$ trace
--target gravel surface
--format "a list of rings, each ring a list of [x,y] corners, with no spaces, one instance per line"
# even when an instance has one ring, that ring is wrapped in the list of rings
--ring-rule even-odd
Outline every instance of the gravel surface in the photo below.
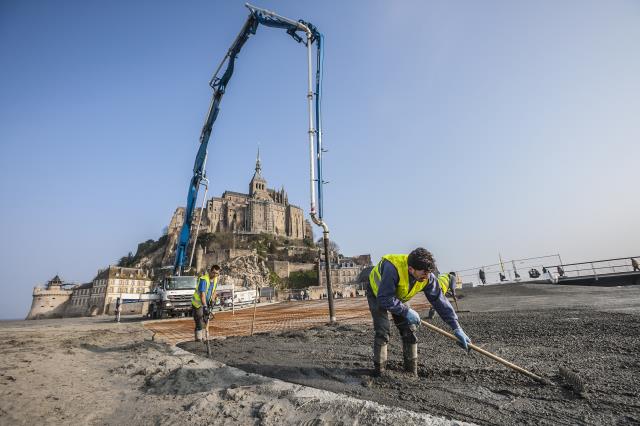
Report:
[[[474,343],[493,353],[552,381],[556,385],[542,385],[475,352],[468,354],[447,339],[423,327],[418,332],[420,361],[418,378],[409,377],[402,372],[402,348],[397,330],[393,329],[389,351],[389,372],[377,379],[371,376],[371,350],[373,331],[371,326],[343,324],[245,337],[232,337],[211,342],[214,358],[242,370],[405,409],[480,424],[599,424],[640,424],[640,356],[640,288],[608,288],[525,285],[513,285],[470,290],[461,298],[461,309],[473,311],[460,314],[461,324]],[[189,342],[179,346],[202,355],[204,346]],[[570,387],[578,380],[585,384],[580,393]],[[436,319],[431,323],[446,329],[442,321]],[[569,374],[559,375],[559,367],[567,369]]]

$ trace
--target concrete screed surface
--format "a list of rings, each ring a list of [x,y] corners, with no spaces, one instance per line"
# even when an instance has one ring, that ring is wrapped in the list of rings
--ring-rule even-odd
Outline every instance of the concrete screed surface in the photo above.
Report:
[[[211,345],[215,359],[246,371],[405,409],[480,424],[572,424],[640,424],[640,287],[609,287],[559,286],[536,284],[517,284],[467,289],[459,301],[460,309],[471,311],[459,314],[462,326],[476,344],[518,365],[555,382],[558,386],[542,385],[475,352],[467,354],[449,340],[422,327],[419,331],[419,378],[410,378],[402,372],[401,339],[393,327],[389,351],[389,372],[379,379],[370,375],[373,332],[371,325],[343,322],[336,326],[317,326],[303,330],[290,330],[214,340]],[[558,374],[560,365],[578,374],[587,386],[580,396],[567,388],[565,379]],[[204,354],[204,346],[189,342],[178,345],[189,351]],[[435,319],[433,324],[448,329],[442,321]]]

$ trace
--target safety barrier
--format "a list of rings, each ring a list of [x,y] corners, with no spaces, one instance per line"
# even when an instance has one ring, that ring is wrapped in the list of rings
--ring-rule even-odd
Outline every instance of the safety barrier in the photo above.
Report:
[[[590,278],[596,280],[623,275],[636,274],[640,275],[640,266],[636,265],[634,269],[633,260],[639,261],[640,256],[625,257],[570,263],[563,263],[559,254],[503,261],[499,263],[456,271],[459,283],[463,285],[486,285],[536,281],[543,282],[557,282]],[[484,272],[484,283],[482,282],[480,270]]]

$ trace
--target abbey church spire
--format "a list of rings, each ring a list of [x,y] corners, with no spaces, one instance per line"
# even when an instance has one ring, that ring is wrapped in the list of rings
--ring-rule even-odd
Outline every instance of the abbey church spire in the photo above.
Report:
[[[255,172],[251,180],[249,188],[249,194],[252,198],[267,199],[269,198],[267,188],[267,184],[266,180],[262,177],[261,172],[261,166],[259,146],[256,161]]]
[[[257,157],[256,161],[255,174],[259,176],[261,171],[260,151],[260,150],[258,145]]]

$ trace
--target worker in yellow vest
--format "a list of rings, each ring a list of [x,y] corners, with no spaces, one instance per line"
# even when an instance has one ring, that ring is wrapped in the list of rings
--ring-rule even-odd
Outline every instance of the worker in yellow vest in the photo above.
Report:
[[[434,273],[437,269],[432,254],[424,248],[417,248],[408,255],[402,254],[391,254],[383,256],[379,263],[373,268],[369,276],[369,286],[366,293],[375,331],[374,346],[374,374],[379,375],[384,372],[387,360],[387,346],[390,334],[390,325],[388,313],[392,314],[393,320],[400,333],[403,343],[404,370],[413,375],[417,375],[418,360],[416,330],[421,321],[419,314],[406,303],[418,293],[422,291],[443,320],[450,326],[458,340],[461,347],[468,350],[468,344],[471,342],[458,323],[458,318],[453,308],[443,293]]]
[[[220,267],[217,265],[212,265],[207,273],[200,276],[198,286],[195,290],[192,299],[193,316],[195,323],[195,340],[199,341],[203,340],[203,331],[209,319],[210,310],[213,306],[218,280],[220,273]]]
[[[452,296],[455,300],[456,294],[455,295],[456,280],[456,272],[450,272],[446,274],[440,274],[437,276],[437,280],[445,297]],[[428,313],[427,318],[432,319],[435,312],[435,307],[431,306]]]

